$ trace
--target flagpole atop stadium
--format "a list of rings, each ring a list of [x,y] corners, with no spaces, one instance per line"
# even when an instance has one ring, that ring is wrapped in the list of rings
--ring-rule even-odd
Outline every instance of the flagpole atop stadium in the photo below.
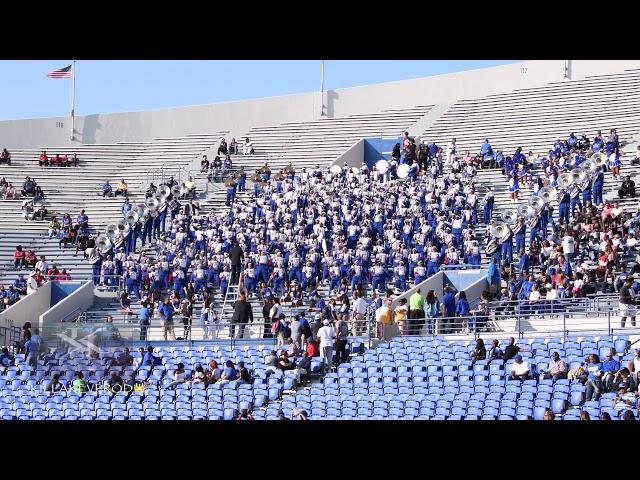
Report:
[[[320,93],[321,93],[320,97],[321,101],[321,116],[324,116],[324,60],[322,60],[321,67],[321,88]]]
[[[71,140],[73,141],[75,138],[74,134],[75,132],[75,114],[74,116],[75,110],[75,97],[76,75],[76,62],[74,59],[72,70],[72,95],[71,118]]]

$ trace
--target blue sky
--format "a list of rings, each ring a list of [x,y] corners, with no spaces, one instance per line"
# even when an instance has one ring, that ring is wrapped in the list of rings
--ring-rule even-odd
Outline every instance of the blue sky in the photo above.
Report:
[[[77,63],[76,115],[143,110],[201,104],[301,93],[320,90],[320,60],[252,61],[94,61],[84,60]],[[61,116],[69,115],[71,102],[71,79],[50,79],[46,77],[47,72],[68,66],[72,60],[0,61],[0,71],[5,72],[0,79],[0,120]],[[325,90],[421,77],[511,63],[515,61],[460,61],[407,61],[401,60],[365,61],[325,60]]]

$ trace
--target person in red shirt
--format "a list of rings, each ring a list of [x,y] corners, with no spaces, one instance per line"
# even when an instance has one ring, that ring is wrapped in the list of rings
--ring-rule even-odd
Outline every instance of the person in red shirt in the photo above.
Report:
[[[20,269],[26,266],[25,261],[25,253],[22,249],[22,246],[18,245],[14,253],[14,268],[16,269],[20,268]]]
[[[310,337],[307,341],[307,347],[306,352],[310,358],[315,357],[319,357],[320,353],[318,345],[316,340],[311,338]]]
[[[43,283],[44,283],[46,279],[39,270],[36,270],[35,275],[34,273],[34,278],[36,281],[39,288]]]
[[[67,154],[64,154],[63,158],[62,156],[60,166],[69,167],[71,166],[71,163],[69,159],[68,158]]]
[[[62,272],[57,275],[56,280],[62,281],[67,280],[71,280],[71,277],[69,273],[67,273],[66,269],[63,269]]]
[[[42,151],[42,152],[39,157],[39,166],[47,166],[49,165],[49,161],[46,151]]]
[[[25,253],[24,258],[24,262],[26,266],[30,267],[34,267],[37,262],[37,257],[34,251],[30,250]]]

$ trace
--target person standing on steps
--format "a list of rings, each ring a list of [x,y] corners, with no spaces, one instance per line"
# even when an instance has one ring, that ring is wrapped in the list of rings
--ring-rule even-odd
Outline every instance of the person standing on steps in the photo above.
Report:
[[[239,282],[239,276],[240,272],[244,259],[244,250],[240,247],[236,241],[234,241],[233,246],[229,254],[231,261],[232,271],[230,285],[237,285]]]

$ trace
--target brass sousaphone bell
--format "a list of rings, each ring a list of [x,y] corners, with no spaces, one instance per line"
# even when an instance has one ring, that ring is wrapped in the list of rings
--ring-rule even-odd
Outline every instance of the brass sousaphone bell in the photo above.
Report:
[[[111,242],[109,238],[108,239],[106,235],[102,234],[96,238],[95,246],[103,252],[107,250],[111,247]]]
[[[539,212],[540,211],[544,208],[545,202],[540,196],[531,196],[528,202],[528,206],[532,208],[535,212]]]
[[[596,167],[600,167],[601,168],[607,163],[607,159],[606,155],[601,152],[599,152],[592,155],[589,160],[593,161]]]
[[[499,243],[503,243],[508,237],[510,233],[508,225],[504,222],[497,222],[490,227],[490,231],[491,235],[497,239]]]
[[[594,173],[598,165],[597,166],[596,162],[591,158],[581,164],[580,167],[586,174],[590,175]]]
[[[573,182],[573,175],[570,173],[566,172],[559,175],[557,182],[560,188],[565,189],[567,189]]]
[[[514,225],[517,221],[518,215],[518,211],[515,209],[507,209],[503,211],[502,210],[501,217],[502,221],[507,224],[510,225]]]
[[[548,187],[548,186],[540,189],[539,193],[538,191],[538,195],[543,201],[543,202],[547,204],[557,198],[557,190],[552,187]]]
[[[108,224],[105,228],[105,232],[104,234],[107,239],[112,240],[116,237],[119,229],[117,224]]]

